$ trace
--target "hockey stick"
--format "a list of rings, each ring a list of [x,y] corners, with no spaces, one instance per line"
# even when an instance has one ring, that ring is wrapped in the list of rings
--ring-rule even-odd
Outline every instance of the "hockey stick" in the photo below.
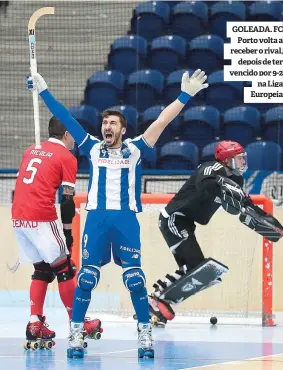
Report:
[[[29,50],[30,52],[30,67],[32,76],[37,73],[36,47],[35,29],[35,25],[37,21],[41,16],[49,14],[54,14],[56,8],[52,7],[46,7],[36,10],[30,18],[28,25]],[[33,100],[34,116],[35,138],[35,142],[36,148],[40,148],[40,135],[39,112],[39,107],[38,96],[37,91],[33,91]]]
[[[20,265],[19,258],[18,258],[16,262],[13,266],[10,266],[8,262],[6,262],[6,265],[9,270],[11,273],[15,273],[18,269]]]

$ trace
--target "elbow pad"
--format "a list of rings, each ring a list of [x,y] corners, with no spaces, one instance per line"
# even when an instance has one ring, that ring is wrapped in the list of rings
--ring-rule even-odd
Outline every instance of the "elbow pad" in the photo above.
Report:
[[[71,224],[72,222],[72,220],[75,215],[75,204],[73,198],[73,196],[63,194],[60,206],[61,214],[61,219],[63,224]]]

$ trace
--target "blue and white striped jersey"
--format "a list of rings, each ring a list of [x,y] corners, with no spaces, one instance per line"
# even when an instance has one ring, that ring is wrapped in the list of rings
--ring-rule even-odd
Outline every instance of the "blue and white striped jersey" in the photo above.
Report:
[[[80,148],[89,159],[90,163],[90,175],[88,193],[87,210],[131,210],[137,212],[142,211],[140,196],[141,196],[141,161],[143,157],[151,156],[154,149],[147,144],[142,136],[132,139],[128,139],[123,142],[121,148],[117,149],[108,149],[104,142],[88,134],[64,106],[53,97],[49,90],[44,90],[40,95],[49,109],[60,122],[64,124],[66,128],[71,134]]]
[[[131,210],[137,212],[142,211],[141,200],[141,162],[142,158],[152,154],[153,148],[148,145],[142,136],[132,139],[128,139],[124,141],[121,148],[117,149],[108,148],[104,143],[91,135],[87,135],[83,142],[79,146],[88,157],[90,164],[90,175],[86,210],[92,210],[96,209],[103,210]]]

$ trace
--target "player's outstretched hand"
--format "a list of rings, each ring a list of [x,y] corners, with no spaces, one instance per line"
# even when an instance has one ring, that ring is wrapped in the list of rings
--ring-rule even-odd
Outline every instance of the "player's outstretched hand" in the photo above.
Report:
[[[193,73],[191,77],[190,77],[188,72],[185,72],[182,77],[181,90],[186,93],[192,96],[196,95],[199,91],[208,87],[209,86],[207,83],[203,83],[206,81],[207,77],[204,72],[199,69]]]
[[[41,75],[37,73],[33,76],[27,76],[27,80],[28,88],[30,91],[37,91],[38,93],[39,94],[48,88],[48,87],[45,81]]]

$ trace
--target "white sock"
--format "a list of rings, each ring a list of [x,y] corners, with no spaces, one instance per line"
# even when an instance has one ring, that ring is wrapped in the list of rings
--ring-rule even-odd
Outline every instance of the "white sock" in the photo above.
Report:
[[[80,328],[78,329],[83,329],[84,325],[83,321],[82,323],[78,323],[71,321],[71,327],[72,329],[76,329]]]
[[[39,321],[39,319],[37,315],[31,315],[30,318],[30,322],[33,323]]]

